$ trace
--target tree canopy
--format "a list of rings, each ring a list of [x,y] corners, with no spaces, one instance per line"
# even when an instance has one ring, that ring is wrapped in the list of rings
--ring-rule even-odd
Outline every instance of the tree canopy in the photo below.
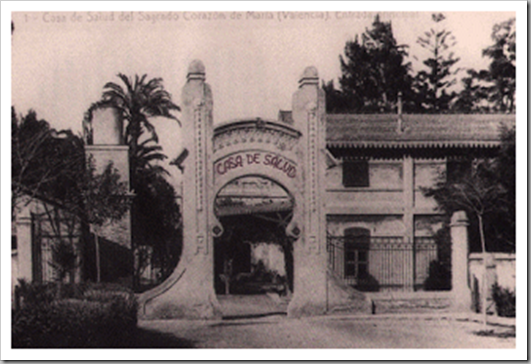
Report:
[[[48,122],[38,118],[36,112],[31,109],[26,116],[18,115],[12,108],[12,187],[13,209],[18,208],[23,194],[31,198],[39,197],[62,202],[65,206],[69,205],[72,210],[81,194],[79,182],[83,171],[85,160],[83,141],[69,130],[57,131],[51,128]]]
[[[438,203],[439,207],[449,215],[456,211],[463,210],[467,212],[471,222],[471,249],[477,251],[515,251],[515,188],[516,184],[515,175],[515,128],[500,127],[500,134],[502,144],[496,158],[483,158],[474,160],[458,175],[450,176],[449,171],[441,175],[435,187],[423,189],[426,196],[433,196]]]
[[[125,133],[126,139],[126,143],[132,147],[133,155],[135,152],[137,143],[144,129],[148,131],[156,141],[158,140],[155,128],[151,122],[150,117],[160,116],[178,121],[178,120],[170,111],[181,109],[172,102],[170,94],[164,89],[162,78],[156,78],[146,81],[147,75],[139,76],[135,75],[134,79],[125,75],[120,73],[118,76],[125,87],[113,82],[109,82],[105,84],[101,102],[107,103],[117,108],[121,112],[122,116],[127,122]]]
[[[457,42],[451,31],[444,29],[441,23],[446,19],[442,13],[432,14],[432,19],[436,25],[429,30],[425,32],[423,38],[422,36],[417,39],[417,43],[428,52],[428,57],[421,62],[427,68],[418,72],[415,77],[414,85],[416,93],[417,108],[425,112],[433,113],[448,112],[456,95],[455,91],[451,91],[451,87],[457,83],[456,73],[458,70],[453,69],[455,65],[460,59],[456,57],[452,51]]]
[[[513,18],[506,21],[494,25],[491,37],[494,44],[482,50],[482,55],[491,59],[488,69],[477,70],[471,69],[467,70],[467,77],[462,78],[463,89],[460,93],[455,106],[455,111],[468,113],[475,112],[485,113],[486,112],[498,112],[511,113],[515,111],[516,61],[516,40],[515,19]]]
[[[513,112],[515,107],[515,90],[516,82],[515,78],[516,72],[516,38],[515,17],[504,22],[494,25],[491,37],[494,44],[488,47],[483,50],[483,55],[491,59],[488,71],[488,77],[484,77],[494,84],[488,88],[488,100],[494,103],[497,111],[506,112]]]
[[[441,13],[432,14],[433,26],[418,37],[417,42],[426,52],[425,58],[421,60],[422,68],[418,70],[414,69],[408,59],[408,45],[398,43],[393,34],[391,22],[382,22],[376,15],[371,27],[361,34],[346,42],[343,55],[339,56],[341,73],[337,89],[333,79],[322,83],[322,87],[325,92],[327,113],[394,113],[399,93],[403,104],[402,110],[406,113],[476,113],[515,112],[516,31],[514,18],[494,25],[491,37],[494,43],[482,50],[482,55],[491,59],[488,69],[468,69],[461,77],[457,66],[460,58],[452,52],[457,42],[451,30],[445,28],[445,16]],[[419,59],[416,54],[413,59]]]
[[[357,35],[353,41],[347,41],[344,51],[345,54],[340,56],[340,63],[342,74],[340,78],[341,95],[334,92],[333,83],[327,83],[327,101],[331,101],[332,111],[347,112],[390,112],[395,106],[399,92],[406,96],[410,94],[411,84],[411,79],[409,75],[410,63],[405,62],[407,55],[407,46],[398,44],[393,34],[391,22],[382,22],[377,14],[371,28],[366,30],[361,36],[361,42]]]

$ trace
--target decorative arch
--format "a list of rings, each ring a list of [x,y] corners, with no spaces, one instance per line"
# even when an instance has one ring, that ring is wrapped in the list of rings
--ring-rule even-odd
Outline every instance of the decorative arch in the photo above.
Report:
[[[214,209],[215,197],[226,184],[233,180],[247,176],[260,176],[274,181],[287,190],[294,200],[293,216],[286,229],[286,234],[294,238],[293,251],[295,292],[288,306],[288,315],[292,317],[323,314],[329,310],[333,302],[342,300],[344,295],[334,293],[334,286],[328,284],[327,275],[325,196],[324,184],[326,163],[325,156],[325,94],[319,86],[319,77],[315,67],[307,67],[301,76],[298,88],[292,98],[292,124],[256,118],[233,121],[214,127],[212,90],[206,82],[205,68],[201,61],[195,60],[190,65],[185,86],[182,92],[183,148],[185,152],[174,162],[183,172],[182,188],[183,192],[182,208],[183,222],[183,251],[180,262],[170,277],[159,286],[139,296],[140,313],[143,318],[220,318],[222,311],[214,291],[213,252],[214,239],[223,233],[223,228],[217,218]]]
[[[256,176],[268,179],[280,185],[294,200],[293,217],[286,230],[287,235],[297,238],[301,234],[302,214],[300,202],[302,197],[301,193],[302,175],[301,164],[294,150],[301,136],[300,132],[288,125],[274,121],[257,118],[234,121],[220,125],[214,129],[212,162],[213,166],[213,189],[215,197],[229,182],[248,176]],[[217,220],[213,230],[216,236],[222,235],[222,227]]]

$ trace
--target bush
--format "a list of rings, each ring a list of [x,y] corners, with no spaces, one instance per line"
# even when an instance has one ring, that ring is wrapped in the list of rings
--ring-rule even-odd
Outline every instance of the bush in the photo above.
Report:
[[[451,272],[445,264],[437,260],[435,260],[430,262],[429,270],[429,274],[424,283],[424,289],[427,291],[446,291],[451,290]]]
[[[378,292],[380,289],[380,285],[377,279],[373,276],[369,274],[367,274],[367,276],[359,279],[357,284],[353,287],[360,291],[365,292]]]
[[[496,306],[496,311],[498,316],[505,317],[515,317],[515,293],[505,288],[500,287],[496,282],[492,288],[492,296]]]
[[[137,305],[133,294],[124,290],[111,290],[88,286],[80,286],[76,289],[72,289],[66,292],[75,297],[39,302],[25,300],[23,307],[18,311],[13,313],[12,341],[13,348],[54,348],[67,347],[72,348],[95,347],[118,347],[123,346],[123,342],[128,340],[136,327],[137,321]],[[51,284],[44,287],[32,287],[29,291],[46,292],[51,290]],[[43,296],[48,298],[49,294]]]

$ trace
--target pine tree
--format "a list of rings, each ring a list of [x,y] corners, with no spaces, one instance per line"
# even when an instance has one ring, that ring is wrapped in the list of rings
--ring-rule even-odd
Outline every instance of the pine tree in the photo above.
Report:
[[[389,112],[394,108],[399,91],[407,98],[411,85],[411,78],[408,73],[411,65],[405,62],[407,55],[407,45],[399,45],[393,35],[391,22],[382,22],[377,14],[371,28],[366,30],[361,36],[361,42],[357,35],[353,41],[347,41],[344,49],[345,55],[340,57],[342,75],[340,79],[341,93],[340,97],[336,99],[336,104],[343,108],[342,112]],[[335,94],[327,93],[328,98],[333,98]],[[334,91],[329,86],[328,91]]]
[[[434,27],[424,33],[424,37],[418,37],[417,42],[420,46],[428,51],[429,56],[422,62],[427,69],[419,72],[415,75],[414,85],[416,93],[416,100],[418,111],[433,113],[445,112],[449,110],[452,102],[457,96],[456,91],[450,91],[451,87],[456,84],[457,80],[455,76],[459,69],[453,69],[460,58],[456,58],[454,54],[451,50],[457,42],[451,31],[442,28],[442,22],[446,19],[442,13],[432,14],[432,19],[435,23]]]
[[[489,83],[485,81],[491,78],[487,70],[477,71],[473,69],[467,69],[467,75],[461,81],[463,88],[459,93],[455,102],[452,107],[452,111],[456,113],[462,113],[466,114],[473,113],[489,113],[491,110],[490,106],[488,102]]]

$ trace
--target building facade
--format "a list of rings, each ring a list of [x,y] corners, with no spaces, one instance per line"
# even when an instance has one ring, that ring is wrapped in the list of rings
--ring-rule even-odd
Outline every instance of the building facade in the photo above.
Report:
[[[473,158],[494,156],[500,144],[499,138],[501,125],[514,126],[514,115],[327,115],[327,148],[334,160],[327,169],[326,188],[327,231],[329,236],[330,260],[335,273],[348,283],[370,290],[423,290],[429,275],[430,264],[435,261],[449,266],[450,250],[449,241],[442,239],[442,229],[448,223],[433,198],[426,197],[423,189],[433,187],[437,182],[457,178],[469,170]]]

